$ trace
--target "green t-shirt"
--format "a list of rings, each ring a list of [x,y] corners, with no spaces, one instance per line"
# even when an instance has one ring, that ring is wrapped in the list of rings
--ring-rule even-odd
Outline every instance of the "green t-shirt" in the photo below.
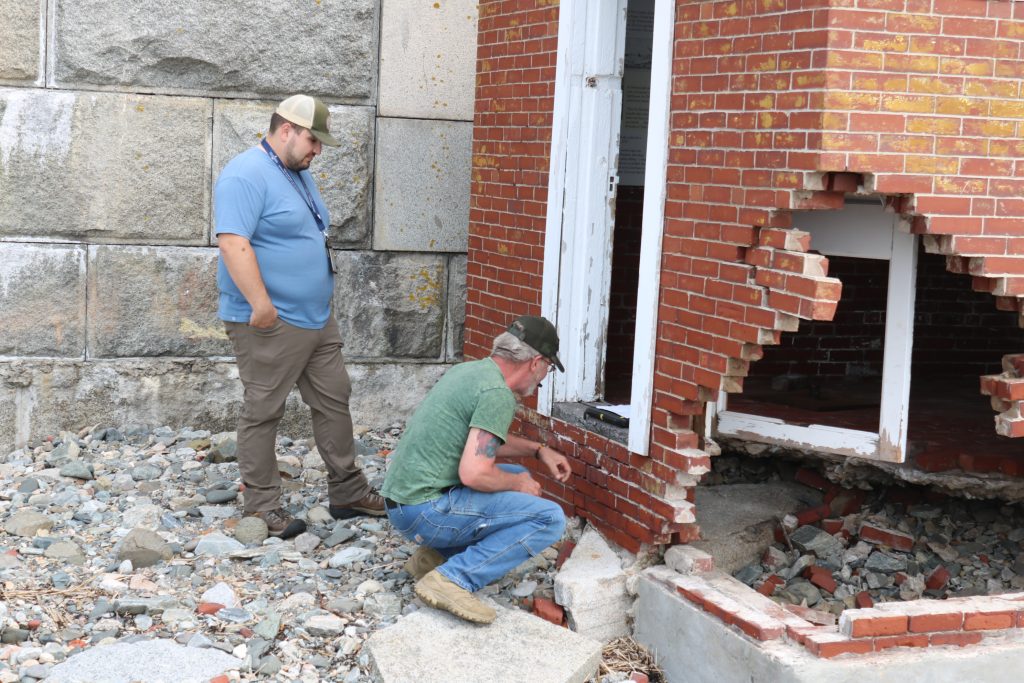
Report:
[[[418,504],[437,498],[445,488],[460,484],[458,467],[471,428],[475,427],[493,434],[504,442],[515,412],[516,398],[505,383],[502,373],[493,360],[489,358],[456,365],[447,372],[430,391],[411,419],[393,454],[381,493],[388,498],[401,504]]]

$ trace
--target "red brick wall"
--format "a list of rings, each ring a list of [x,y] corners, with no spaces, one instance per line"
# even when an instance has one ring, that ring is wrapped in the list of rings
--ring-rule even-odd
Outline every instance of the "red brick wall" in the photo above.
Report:
[[[800,2],[678,2],[666,231],[655,404],[655,446],[671,450],[688,414],[698,416],[717,390],[739,391],[750,360],[760,358],[762,345],[778,343],[781,332],[796,330],[798,319],[830,319],[840,292],[839,282],[828,278],[828,260],[808,258],[808,236],[789,229],[791,209],[839,209],[847,192],[860,190],[888,196],[893,209],[905,215],[930,251],[946,254],[949,269],[974,275],[973,288],[998,295],[992,305],[1019,312],[1024,256],[1024,167],[1021,142],[1024,5],[993,0],[824,0]]]
[[[791,229],[790,209],[840,209],[847,192],[860,191],[888,196],[889,206],[906,217],[930,251],[945,255],[949,270],[971,274],[973,288],[996,295],[994,305],[1019,316],[1024,284],[1024,107],[1020,85],[1024,70],[1024,4],[992,0],[681,0],[677,3],[670,147],[651,450],[647,458],[526,409],[520,427],[529,435],[545,438],[572,455],[574,476],[566,487],[544,479],[547,491],[569,509],[590,519],[627,547],[695,535],[686,491],[710,464],[699,437],[705,404],[720,389],[739,392],[750,363],[802,320],[829,320],[842,291],[825,258],[810,253],[809,235]],[[539,312],[558,8],[545,0],[495,0],[481,2],[469,247],[466,357],[485,356],[491,338],[518,314]],[[1000,395],[1004,433],[1015,433],[1024,422],[1011,382],[985,385]]]

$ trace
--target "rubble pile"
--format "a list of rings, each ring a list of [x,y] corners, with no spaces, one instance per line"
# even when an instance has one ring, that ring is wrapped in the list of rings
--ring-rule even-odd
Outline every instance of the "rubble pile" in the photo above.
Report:
[[[895,486],[870,490],[850,489],[829,482],[815,470],[790,464],[774,465],[729,458],[713,478],[715,482],[788,477],[824,493],[824,504],[781,518],[774,542],[757,561],[741,568],[733,574],[739,580],[782,603],[804,608],[819,623],[831,623],[844,609],[869,607],[880,602],[992,594],[1024,590],[1024,511],[1016,504],[959,499],[921,487]]]
[[[278,462],[285,484],[284,504],[289,513],[308,522],[307,532],[286,541],[267,537],[265,523],[242,518],[234,434],[187,429],[95,426],[76,433],[65,432],[8,453],[0,464],[0,589],[0,683],[64,678],[61,669],[73,664],[76,654],[117,643],[117,647],[178,643],[193,652],[218,650],[236,659],[224,680],[370,681],[370,661],[361,646],[374,631],[421,607],[402,564],[415,548],[392,530],[386,520],[367,517],[335,522],[326,508],[326,469],[311,440],[278,439]],[[552,597],[557,548],[552,547],[484,591],[500,605],[525,607]],[[379,432],[357,427],[357,460],[375,488],[380,487],[388,454],[401,432],[396,426]]]

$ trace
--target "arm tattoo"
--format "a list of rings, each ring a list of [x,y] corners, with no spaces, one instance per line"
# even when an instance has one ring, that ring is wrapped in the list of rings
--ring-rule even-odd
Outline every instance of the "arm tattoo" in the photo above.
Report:
[[[491,459],[495,459],[500,443],[498,438],[489,432],[481,431],[478,435],[476,449],[477,456],[484,456]]]

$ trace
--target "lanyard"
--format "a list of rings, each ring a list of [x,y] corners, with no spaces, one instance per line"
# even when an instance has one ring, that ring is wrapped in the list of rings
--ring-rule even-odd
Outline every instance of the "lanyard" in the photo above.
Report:
[[[316,205],[311,193],[308,188],[303,177],[299,173],[299,180],[302,184],[302,190],[300,190],[293,173],[288,170],[269,144],[265,138],[261,141],[261,145],[268,155],[282,172],[307,206],[314,218],[318,229],[326,239],[326,227],[320,214],[316,208]]]

